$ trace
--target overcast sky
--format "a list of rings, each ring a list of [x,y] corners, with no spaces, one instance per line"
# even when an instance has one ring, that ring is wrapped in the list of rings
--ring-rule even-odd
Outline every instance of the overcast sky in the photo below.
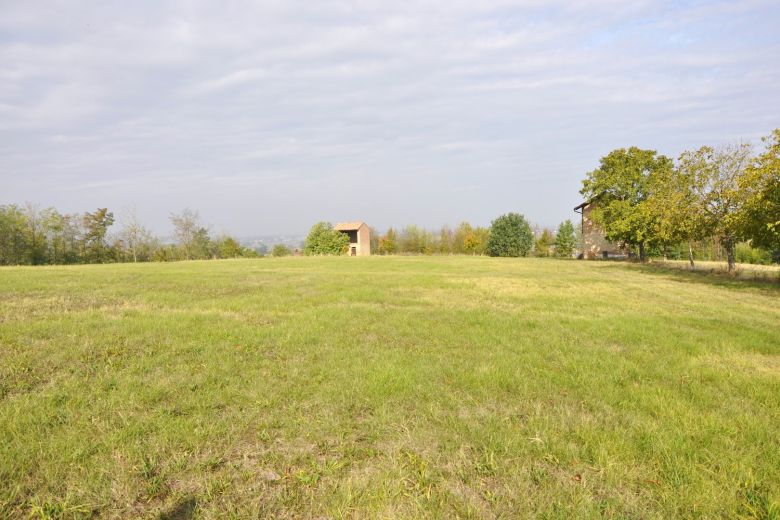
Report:
[[[315,221],[363,220],[380,229],[412,223],[432,228],[465,220],[484,225],[501,213],[514,210],[547,227],[573,217],[581,180],[611,149],[636,145],[675,156],[684,149],[739,140],[756,142],[780,124],[780,5],[779,1],[683,2],[600,0],[594,2],[437,0],[421,1],[211,1],[54,2],[1,0],[0,5],[0,204],[34,202],[72,213],[107,206],[118,214],[134,204],[142,221],[159,234],[169,231],[168,215],[185,207],[195,208],[214,231],[240,234],[305,233]]]

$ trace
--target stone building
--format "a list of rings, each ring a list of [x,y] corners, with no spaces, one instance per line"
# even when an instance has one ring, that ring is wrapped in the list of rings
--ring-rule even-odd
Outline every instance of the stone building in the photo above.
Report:
[[[625,258],[629,255],[627,250],[622,244],[618,244],[608,241],[602,228],[592,221],[591,216],[592,210],[596,208],[598,204],[598,196],[575,207],[574,211],[581,214],[582,244],[580,245],[582,252],[582,257],[587,259],[602,258]]]
[[[349,236],[349,243],[348,256],[368,256],[371,254],[370,245],[370,230],[368,225],[363,222],[358,221],[356,222],[351,222],[337,223],[333,228]]]

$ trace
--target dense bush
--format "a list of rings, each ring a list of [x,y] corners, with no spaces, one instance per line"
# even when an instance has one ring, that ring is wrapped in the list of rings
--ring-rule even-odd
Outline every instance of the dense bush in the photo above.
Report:
[[[739,243],[735,249],[735,253],[736,261],[740,263],[768,265],[772,263],[772,259],[770,253],[763,249],[751,247],[751,245],[747,243]]]
[[[304,254],[309,255],[339,255],[347,252],[349,245],[349,236],[336,230],[327,222],[319,222],[312,227],[306,239],[304,249]]]
[[[285,245],[281,244],[277,244],[272,247],[271,256],[276,257],[280,257],[289,256],[293,253],[291,249]]]
[[[496,257],[527,257],[534,243],[534,237],[530,226],[524,217],[517,213],[508,213],[499,217],[492,222],[490,230],[490,235],[487,242],[487,251],[488,255]]]

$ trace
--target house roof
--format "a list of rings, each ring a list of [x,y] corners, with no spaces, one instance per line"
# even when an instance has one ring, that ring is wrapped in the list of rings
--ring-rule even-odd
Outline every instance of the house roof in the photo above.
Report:
[[[606,192],[601,192],[595,196],[590,199],[583,202],[574,208],[572,210],[576,212],[578,210],[590,205],[601,197]]]
[[[334,229],[340,231],[348,231],[357,230],[361,227],[365,225],[365,223],[361,221],[353,221],[351,222],[344,222],[335,224]]]

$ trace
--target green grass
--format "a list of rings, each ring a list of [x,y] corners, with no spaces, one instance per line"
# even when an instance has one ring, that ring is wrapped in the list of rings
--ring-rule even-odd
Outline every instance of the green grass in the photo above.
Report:
[[[749,283],[619,263],[530,259],[372,258],[296,258],[154,264],[0,269],[0,517],[23,518],[647,518],[778,518],[780,514],[780,289],[775,284]]]

